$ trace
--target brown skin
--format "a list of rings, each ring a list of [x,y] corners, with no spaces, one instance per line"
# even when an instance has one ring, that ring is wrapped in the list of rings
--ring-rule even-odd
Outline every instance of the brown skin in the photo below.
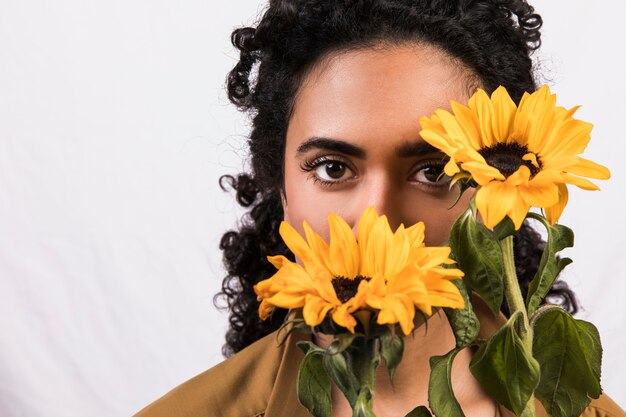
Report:
[[[393,229],[402,224],[409,226],[419,221],[426,223],[426,245],[438,245],[447,240],[452,224],[468,204],[469,195],[465,195],[457,205],[450,209],[459,194],[456,188],[449,190],[449,177],[438,178],[445,162],[442,154],[427,148],[419,135],[418,117],[429,116],[438,108],[450,109],[450,100],[466,103],[470,95],[466,80],[471,79],[469,71],[433,46],[413,44],[397,46],[381,45],[374,48],[336,53],[320,61],[306,76],[296,98],[293,114],[288,127],[285,156],[285,184],[283,206],[286,220],[303,234],[302,222],[306,220],[323,237],[328,238],[327,213],[340,214],[354,228],[365,207],[374,206],[379,213],[387,216]],[[439,311],[430,318],[427,326],[419,326],[406,340],[404,360],[396,371],[394,391],[384,368],[380,366],[377,379],[375,409],[379,417],[405,415],[418,404],[426,404],[430,356],[444,354],[455,346],[454,337],[443,313]],[[464,351],[457,356],[453,370],[453,386],[467,417],[495,415],[495,403],[486,396],[467,369],[472,352]],[[336,389],[333,393],[334,416],[351,416],[349,404]],[[322,346],[327,346],[331,341],[323,335],[315,340]],[[325,141],[311,141],[312,138],[325,138]]]
[[[450,210],[459,192],[455,188],[450,192],[448,178],[436,181],[437,174],[443,171],[443,155],[435,150],[421,149],[426,144],[419,136],[418,117],[431,115],[438,108],[450,108],[449,100],[467,102],[469,97],[461,67],[445,55],[429,46],[397,46],[346,52],[331,56],[313,68],[305,79],[296,98],[294,111],[288,127],[285,156],[285,220],[302,232],[302,221],[306,220],[316,231],[327,232],[327,214],[333,212],[340,215],[353,226],[367,206],[374,206],[380,214],[385,214],[394,230],[402,222],[406,227],[422,220],[426,226],[426,244],[437,245],[447,240],[451,225],[467,205],[467,196]],[[323,137],[349,144],[359,149],[364,155],[357,156],[315,145],[303,153],[297,149],[312,137]],[[313,163],[320,158],[336,162],[334,174],[342,176],[330,184],[316,180],[332,179],[323,164],[313,171],[303,172],[302,165],[307,161]]]

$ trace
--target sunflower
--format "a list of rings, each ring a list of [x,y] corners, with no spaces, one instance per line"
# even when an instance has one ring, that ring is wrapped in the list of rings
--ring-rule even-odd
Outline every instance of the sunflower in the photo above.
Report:
[[[258,283],[254,288],[260,302],[259,314],[262,319],[266,319],[275,307],[290,309],[302,309],[303,317],[308,326],[318,326],[329,313],[333,321],[353,333],[357,322],[355,317],[360,311],[369,310],[377,314],[377,323],[391,325],[399,323],[403,332],[408,335],[412,331],[416,307],[429,316],[435,306],[458,308],[464,308],[463,299],[456,286],[450,281],[461,277],[463,273],[459,270],[442,264],[452,264],[449,247],[425,247],[424,242],[424,224],[420,222],[408,228],[402,225],[393,233],[385,216],[378,216],[374,208],[368,207],[360,219],[358,225],[358,241],[347,223],[337,215],[329,214],[330,243],[328,244],[304,222],[305,240],[286,222],[281,223],[280,234],[289,248],[303,265],[292,262],[283,256],[269,256],[269,261],[279,270],[271,277]]]
[[[569,110],[556,106],[556,97],[545,85],[532,94],[525,93],[517,107],[505,89],[500,85],[490,97],[481,88],[470,98],[467,106],[451,101],[452,113],[441,109],[435,111],[431,118],[423,117],[418,121],[422,127],[421,136],[427,142],[451,157],[445,168],[445,173],[457,179],[463,179],[477,184],[476,205],[486,226],[492,229],[507,215],[519,230],[531,207],[542,208],[551,225],[557,222],[568,200],[567,184],[572,184],[586,190],[598,190],[597,186],[583,177],[598,179],[608,179],[610,175],[608,168],[578,156],[584,151],[590,139],[591,124],[572,118],[578,107]]]

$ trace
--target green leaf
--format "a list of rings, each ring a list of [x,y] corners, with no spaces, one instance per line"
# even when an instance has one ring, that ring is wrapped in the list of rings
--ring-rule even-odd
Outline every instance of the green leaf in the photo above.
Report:
[[[336,339],[329,347],[328,352],[332,354],[340,353],[344,351],[351,346],[353,342],[357,335],[349,333],[342,333],[335,335]]]
[[[506,215],[503,220],[494,227],[493,231],[499,240],[503,240],[503,239],[516,233],[515,225],[511,219]]]
[[[481,223],[477,222],[470,208],[458,218],[451,230],[450,237],[450,243],[454,256],[460,268],[465,274],[464,280],[467,284],[469,291],[476,291],[485,301],[495,316],[499,314],[500,307],[502,303],[504,290],[503,277],[504,271],[502,251],[497,236]]]
[[[356,403],[355,407],[353,409],[353,413],[352,417],[376,417],[373,411],[373,393],[368,386],[364,386],[359,393]]]
[[[483,345],[479,349],[474,356],[470,365],[470,370],[488,394],[492,396],[496,401],[510,409],[518,416],[523,412],[532,394],[539,383],[540,373],[539,363],[534,359],[531,353],[526,350],[523,343],[516,330],[519,326],[517,321],[522,319],[522,312],[515,312],[505,326],[500,329]]]
[[[395,370],[402,358],[404,350],[404,340],[399,334],[386,333],[381,336],[381,347],[380,351],[382,356],[385,361],[389,374],[391,380],[393,381],[393,377]]]
[[[315,351],[324,352],[324,350],[311,341],[299,341],[301,342],[297,342],[297,346],[303,351],[305,355],[309,353],[309,351]]]
[[[354,407],[356,402],[359,389],[359,383],[346,357],[346,353],[338,353],[334,354],[328,353],[323,354],[323,365],[326,372],[339,389],[343,392],[351,407]],[[332,343],[339,343],[337,341]]]
[[[531,408],[527,406],[521,414],[520,417],[535,417],[536,413],[535,409],[533,408],[532,410]],[[578,417],[580,416],[575,416]]]
[[[432,417],[432,415],[427,407],[426,407],[422,405],[415,408],[404,417]]]
[[[465,305],[463,309],[444,308],[444,310],[454,333],[456,340],[456,346],[460,348],[467,347],[474,341],[478,334],[480,329],[480,323],[473,309],[472,303],[463,280],[455,280],[450,281],[459,288],[460,294],[462,295]]]
[[[602,349],[598,331],[592,324],[585,321],[575,319],[568,313],[560,308],[554,307],[538,310],[537,315],[532,321],[534,330],[533,351],[541,367],[541,379],[535,394],[546,410],[552,417],[564,417],[579,416],[589,403],[591,398],[598,398],[601,393],[600,378]]]
[[[289,318],[295,316],[290,312],[283,323],[276,332],[276,343],[280,346],[285,342],[290,334],[297,331],[304,333],[310,333],[310,327],[306,325],[304,319],[294,318]]]
[[[573,261],[568,258],[562,258],[557,260],[557,253],[562,250],[569,247],[573,247],[574,241],[574,235],[573,231],[565,226],[557,224],[552,227],[544,217],[530,212],[529,217],[540,221],[546,228],[548,235],[546,246],[543,252],[538,270],[529,286],[526,302],[528,313],[531,316],[545,297],[552,286],[559,273],[568,265]]]
[[[307,350],[299,369],[297,381],[297,388],[298,398],[301,404],[310,411],[310,413],[316,417],[331,417],[331,411],[332,405],[330,380],[323,367],[323,361],[324,351],[320,349],[314,349],[305,343],[299,343],[298,346]]]
[[[455,397],[452,389],[451,376],[452,363],[456,355],[461,349],[456,348],[442,356],[434,356],[430,358],[430,363],[431,371],[428,392],[429,406],[436,416],[457,417],[464,417],[464,413]]]

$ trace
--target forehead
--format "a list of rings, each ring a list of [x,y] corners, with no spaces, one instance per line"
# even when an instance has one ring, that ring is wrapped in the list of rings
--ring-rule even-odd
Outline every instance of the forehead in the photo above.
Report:
[[[329,136],[351,141],[358,141],[382,134],[400,141],[416,140],[420,129],[417,121],[420,116],[429,116],[437,108],[449,108],[450,100],[466,102],[469,96],[466,80],[471,73],[451,58],[432,46],[414,44],[388,48],[380,47],[335,53],[325,58],[312,68],[304,79],[296,97],[287,135],[288,140],[296,138],[305,139],[310,136]]]

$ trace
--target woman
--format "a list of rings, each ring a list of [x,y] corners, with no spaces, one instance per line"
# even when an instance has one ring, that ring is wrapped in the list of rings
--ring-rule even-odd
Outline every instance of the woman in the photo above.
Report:
[[[267,255],[283,254],[293,259],[278,235],[278,224],[284,219],[301,232],[304,220],[328,238],[327,213],[337,213],[353,226],[368,205],[388,217],[392,228],[422,221],[426,224],[426,245],[437,245],[446,240],[452,223],[467,204],[468,193],[451,209],[458,193],[443,173],[445,158],[420,139],[417,120],[439,108],[449,108],[450,99],[464,103],[479,86],[489,92],[504,84],[517,103],[524,92],[536,90],[530,55],[540,44],[541,19],[528,4],[520,0],[464,1],[357,0],[273,1],[257,26],[234,30],[231,40],[241,53],[240,61],[228,76],[228,90],[231,101],[254,117],[249,143],[252,173],[223,179],[236,190],[239,203],[250,209],[239,231],[225,233],[221,244],[229,274],[224,280],[222,296],[228,301],[231,313],[224,353],[232,358],[186,383],[138,414],[142,416],[240,416],[309,415],[295,400],[295,376],[301,355],[295,346],[296,334],[279,347],[274,335],[267,336],[281,325],[285,312],[277,312],[267,321],[259,321],[253,285],[276,272],[266,260]],[[378,416],[404,416],[418,404],[427,404],[428,358],[448,352],[455,341],[444,315],[438,312],[406,339],[404,360],[396,371],[393,388],[381,367],[376,386],[376,412]],[[467,368],[473,352],[467,349],[457,356],[453,373],[454,392],[467,416],[494,416],[508,413],[487,396]],[[543,244],[536,233],[525,225],[515,244],[517,267],[522,287],[526,289],[538,264]],[[577,308],[573,293],[561,282],[548,295],[573,313]],[[610,400],[602,396],[584,415],[624,415]],[[338,391],[333,393],[333,411],[336,416],[352,415],[349,406]],[[483,331],[488,332],[499,325],[484,318]],[[330,342],[322,335],[313,340],[323,347]]]

